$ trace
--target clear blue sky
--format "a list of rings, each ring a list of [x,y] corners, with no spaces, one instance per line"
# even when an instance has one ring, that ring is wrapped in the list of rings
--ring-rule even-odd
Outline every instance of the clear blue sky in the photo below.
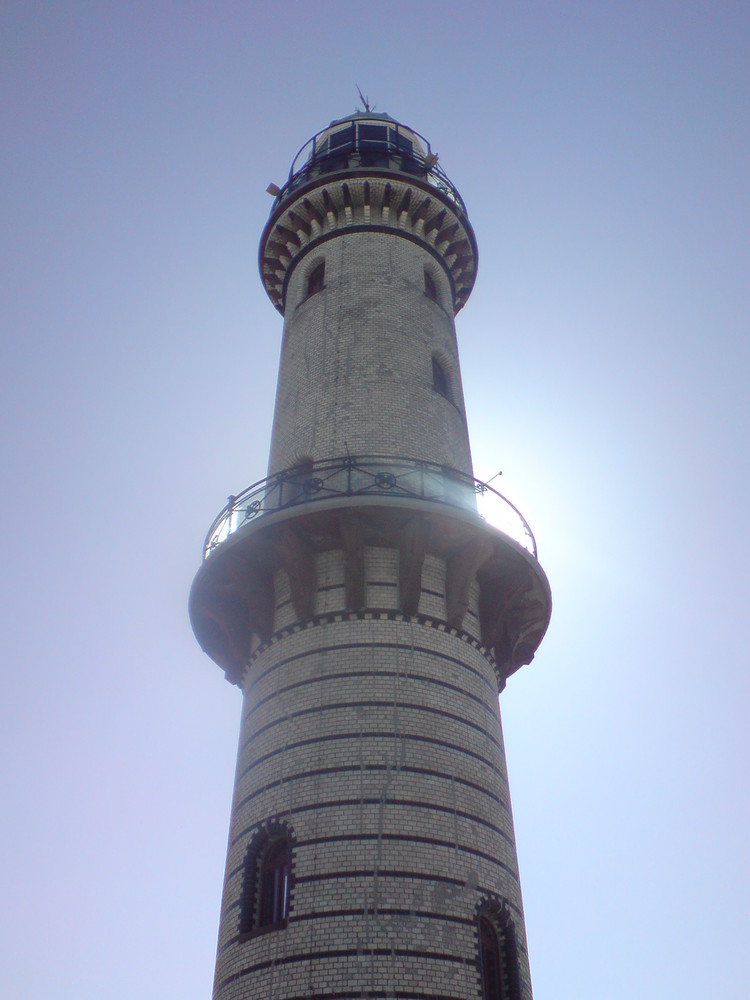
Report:
[[[555,601],[551,628],[536,661],[513,678],[502,701],[536,1000],[746,1000],[750,995],[750,874],[748,782],[749,346],[750,7],[742,3],[430,3],[4,3],[0,13],[2,329],[4,677],[0,707],[3,899],[0,996],[33,1000],[207,1000],[211,984],[241,698],[193,641],[185,606],[205,530],[227,497],[265,473],[282,325],[257,277],[257,242],[269,210],[268,181],[283,182],[292,157],[309,135],[356,107],[356,82],[378,107],[426,134],[465,199],[480,245],[480,278],[457,324],[476,473],[484,479],[503,469],[502,487],[532,522]]]

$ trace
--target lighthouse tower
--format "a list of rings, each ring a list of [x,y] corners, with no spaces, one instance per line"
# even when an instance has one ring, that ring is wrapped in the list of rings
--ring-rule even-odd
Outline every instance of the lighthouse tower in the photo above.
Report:
[[[312,138],[295,158],[285,186],[268,188],[276,199],[260,242],[260,272],[267,294],[285,319],[268,475],[232,498],[210,528],[190,598],[191,623],[200,645],[244,694],[216,965],[214,1000],[284,1000],[358,998],[532,1000],[529,965],[498,702],[507,677],[532,658],[550,619],[550,593],[528,526],[515,508],[473,475],[454,320],[473,288],[477,266],[477,243],[461,198],[425,138],[386,115],[367,111],[336,121]]]

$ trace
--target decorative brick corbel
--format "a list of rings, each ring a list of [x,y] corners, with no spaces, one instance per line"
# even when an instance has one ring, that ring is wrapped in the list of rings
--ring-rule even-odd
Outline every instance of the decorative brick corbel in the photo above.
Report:
[[[416,519],[406,524],[399,535],[399,584],[400,606],[405,615],[412,616],[417,614],[421,592],[422,569],[426,550],[427,530],[423,519]]]
[[[470,544],[463,547],[447,560],[446,585],[446,616],[449,625],[458,629],[462,628],[463,620],[468,609],[469,588],[482,564],[489,558],[492,552],[492,541],[484,537],[480,537]]]
[[[275,548],[289,577],[292,602],[298,620],[303,621],[313,617],[317,583],[314,555],[309,545],[297,536],[290,526],[283,526],[278,531],[274,540]]]
[[[344,556],[344,578],[346,605],[347,609],[353,611],[362,611],[365,606],[364,547],[362,526],[358,515],[351,511],[347,511],[342,514],[339,525],[340,535]]]

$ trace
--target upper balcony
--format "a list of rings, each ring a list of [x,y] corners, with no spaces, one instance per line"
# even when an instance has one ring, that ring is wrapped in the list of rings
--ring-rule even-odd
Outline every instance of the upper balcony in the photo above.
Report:
[[[444,267],[450,283],[454,313],[458,312],[469,298],[476,278],[478,259],[476,239],[460,193],[438,165],[438,159],[426,138],[384,114],[361,112],[336,121],[307,141],[294,159],[285,186],[269,185],[268,190],[276,199],[260,240],[259,271],[268,295],[278,311],[284,315],[288,283],[298,261],[311,250],[335,235],[368,230],[395,233],[425,247]]]
[[[307,184],[340,172],[386,170],[420,179],[441,194],[468,219],[466,208],[456,187],[438,165],[438,158],[425,138],[418,133],[383,114],[365,111],[334,122],[307,141],[294,158],[287,181],[277,194],[274,210],[292,194]]]

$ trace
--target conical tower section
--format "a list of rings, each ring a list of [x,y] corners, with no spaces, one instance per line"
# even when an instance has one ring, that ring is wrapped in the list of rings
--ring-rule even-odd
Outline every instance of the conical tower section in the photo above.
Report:
[[[334,122],[304,145],[276,199],[260,244],[260,272],[267,293],[285,320],[268,475],[232,499],[210,528],[190,599],[191,621],[200,645],[244,692],[243,712],[222,908],[214,996],[218,1000],[385,997],[531,999],[531,985],[498,703],[507,677],[532,658],[550,619],[550,594],[529,527],[514,506],[473,476],[454,320],[473,288],[477,266],[476,240],[463,202],[425,138],[387,116],[367,111]]]

